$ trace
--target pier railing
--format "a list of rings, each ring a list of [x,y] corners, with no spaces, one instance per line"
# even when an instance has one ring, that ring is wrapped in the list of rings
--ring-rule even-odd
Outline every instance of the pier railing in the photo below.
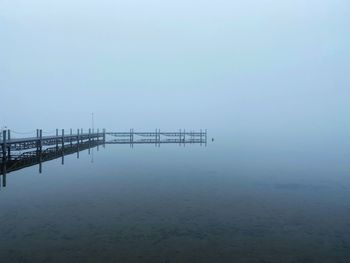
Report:
[[[135,129],[131,129],[127,132],[106,132],[106,136],[107,135],[114,139],[109,140],[105,143],[112,144],[131,144],[129,145],[138,144],[155,144],[159,146],[161,144],[172,143],[183,144],[194,143],[205,144],[206,146],[207,140],[207,130],[204,131],[200,130],[199,132],[191,131],[180,130],[177,132],[162,132],[159,128],[152,132],[137,132],[133,130]]]

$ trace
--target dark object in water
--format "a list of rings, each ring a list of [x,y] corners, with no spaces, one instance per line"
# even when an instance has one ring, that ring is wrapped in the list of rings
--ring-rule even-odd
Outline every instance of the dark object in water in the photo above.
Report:
[[[212,143],[214,140],[214,138],[212,138]]]

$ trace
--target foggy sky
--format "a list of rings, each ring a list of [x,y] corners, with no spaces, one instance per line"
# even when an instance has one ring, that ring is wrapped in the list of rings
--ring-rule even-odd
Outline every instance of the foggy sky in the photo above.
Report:
[[[5,125],[14,130],[23,131],[39,128],[50,130],[57,128],[88,128],[91,124],[91,112],[95,113],[95,126],[112,130],[126,130],[130,128],[145,130],[160,128],[164,130],[209,128],[213,133],[224,132],[234,134],[239,138],[247,137],[290,138],[296,137],[327,141],[349,142],[350,126],[349,122],[350,104],[350,5],[348,0],[243,0],[193,1],[135,0],[120,1],[104,0],[77,1],[67,0],[0,0],[0,126]]]

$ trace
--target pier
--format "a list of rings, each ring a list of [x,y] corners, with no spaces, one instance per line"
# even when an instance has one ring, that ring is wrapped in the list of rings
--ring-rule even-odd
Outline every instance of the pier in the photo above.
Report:
[[[177,132],[162,132],[159,128],[152,132],[136,132],[131,128],[129,132],[106,132],[105,134],[109,136],[114,139],[108,140],[107,144],[131,144],[129,145],[138,144],[154,144],[160,147],[160,144],[164,144],[173,143],[182,145],[196,143],[203,145],[207,145],[207,130],[204,131],[200,130],[199,132],[180,130]]]
[[[77,154],[77,158],[79,158],[79,151],[88,150],[90,155],[90,149],[101,146],[105,147],[106,144],[129,144],[131,148],[136,144],[154,144],[157,148],[162,144],[177,144],[181,146],[188,144],[198,144],[207,146],[207,130],[198,132],[181,130],[174,132],[163,132],[159,129],[149,132],[137,132],[132,129],[126,132],[108,132],[104,129],[95,131],[90,129],[86,132],[81,129],[77,129],[74,133],[71,128],[68,133],[63,129],[59,131],[57,128],[55,134],[43,136],[43,131],[37,128],[35,137],[13,138],[10,130],[6,130],[2,131],[2,137],[0,140],[0,175],[2,175],[2,186],[6,186],[6,174],[27,167],[35,165],[39,165],[39,173],[42,173],[42,163],[58,158],[62,158],[62,164],[64,164],[64,156],[75,153]]]
[[[83,143],[89,141],[102,141],[109,144],[151,144],[175,143],[182,144],[192,143],[207,144],[207,130],[198,132],[181,130],[177,132],[161,132],[159,128],[152,132],[135,132],[133,128],[126,132],[107,132],[104,128],[100,133],[99,129],[95,132],[90,129],[84,133],[83,129],[77,129],[74,134],[71,128],[67,134],[63,128],[60,132],[57,128],[55,135],[43,136],[43,131],[37,128],[35,137],[17,138],[11,138],[11,130],[4,130],[2,133],[2,138],[0,141],[0,160],[10,160],[13,152],[35,149],[41,152],[43,148],[53,146],[60,147],[65,147],[66,144],[70,145]],[[106,136],[108,136],[113,139],[106,140]]]

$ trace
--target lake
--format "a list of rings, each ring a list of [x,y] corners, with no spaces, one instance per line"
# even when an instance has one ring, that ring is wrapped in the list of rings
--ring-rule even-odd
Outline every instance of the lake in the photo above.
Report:
[[[136,145],[132,148],[128,145],[108,145],[104,148],[80,151],[79,160],[75,154],[65,156],[63,166],[60,158],[42,164],[42,173],[38,173],[38,166],[33,166],[6,174],[6,187],[0,187],[0,262],[12,262],[207,262],[260,262],[330,263],[350,261],[350,178],[349,155],[325,150],[299,149],[281,146],[269,148],[251,145],[247,146],[234,141],[230,138],[218,137],[207,145],[191,144],[186,145],[168,144],[156,147],[152,144]]]

